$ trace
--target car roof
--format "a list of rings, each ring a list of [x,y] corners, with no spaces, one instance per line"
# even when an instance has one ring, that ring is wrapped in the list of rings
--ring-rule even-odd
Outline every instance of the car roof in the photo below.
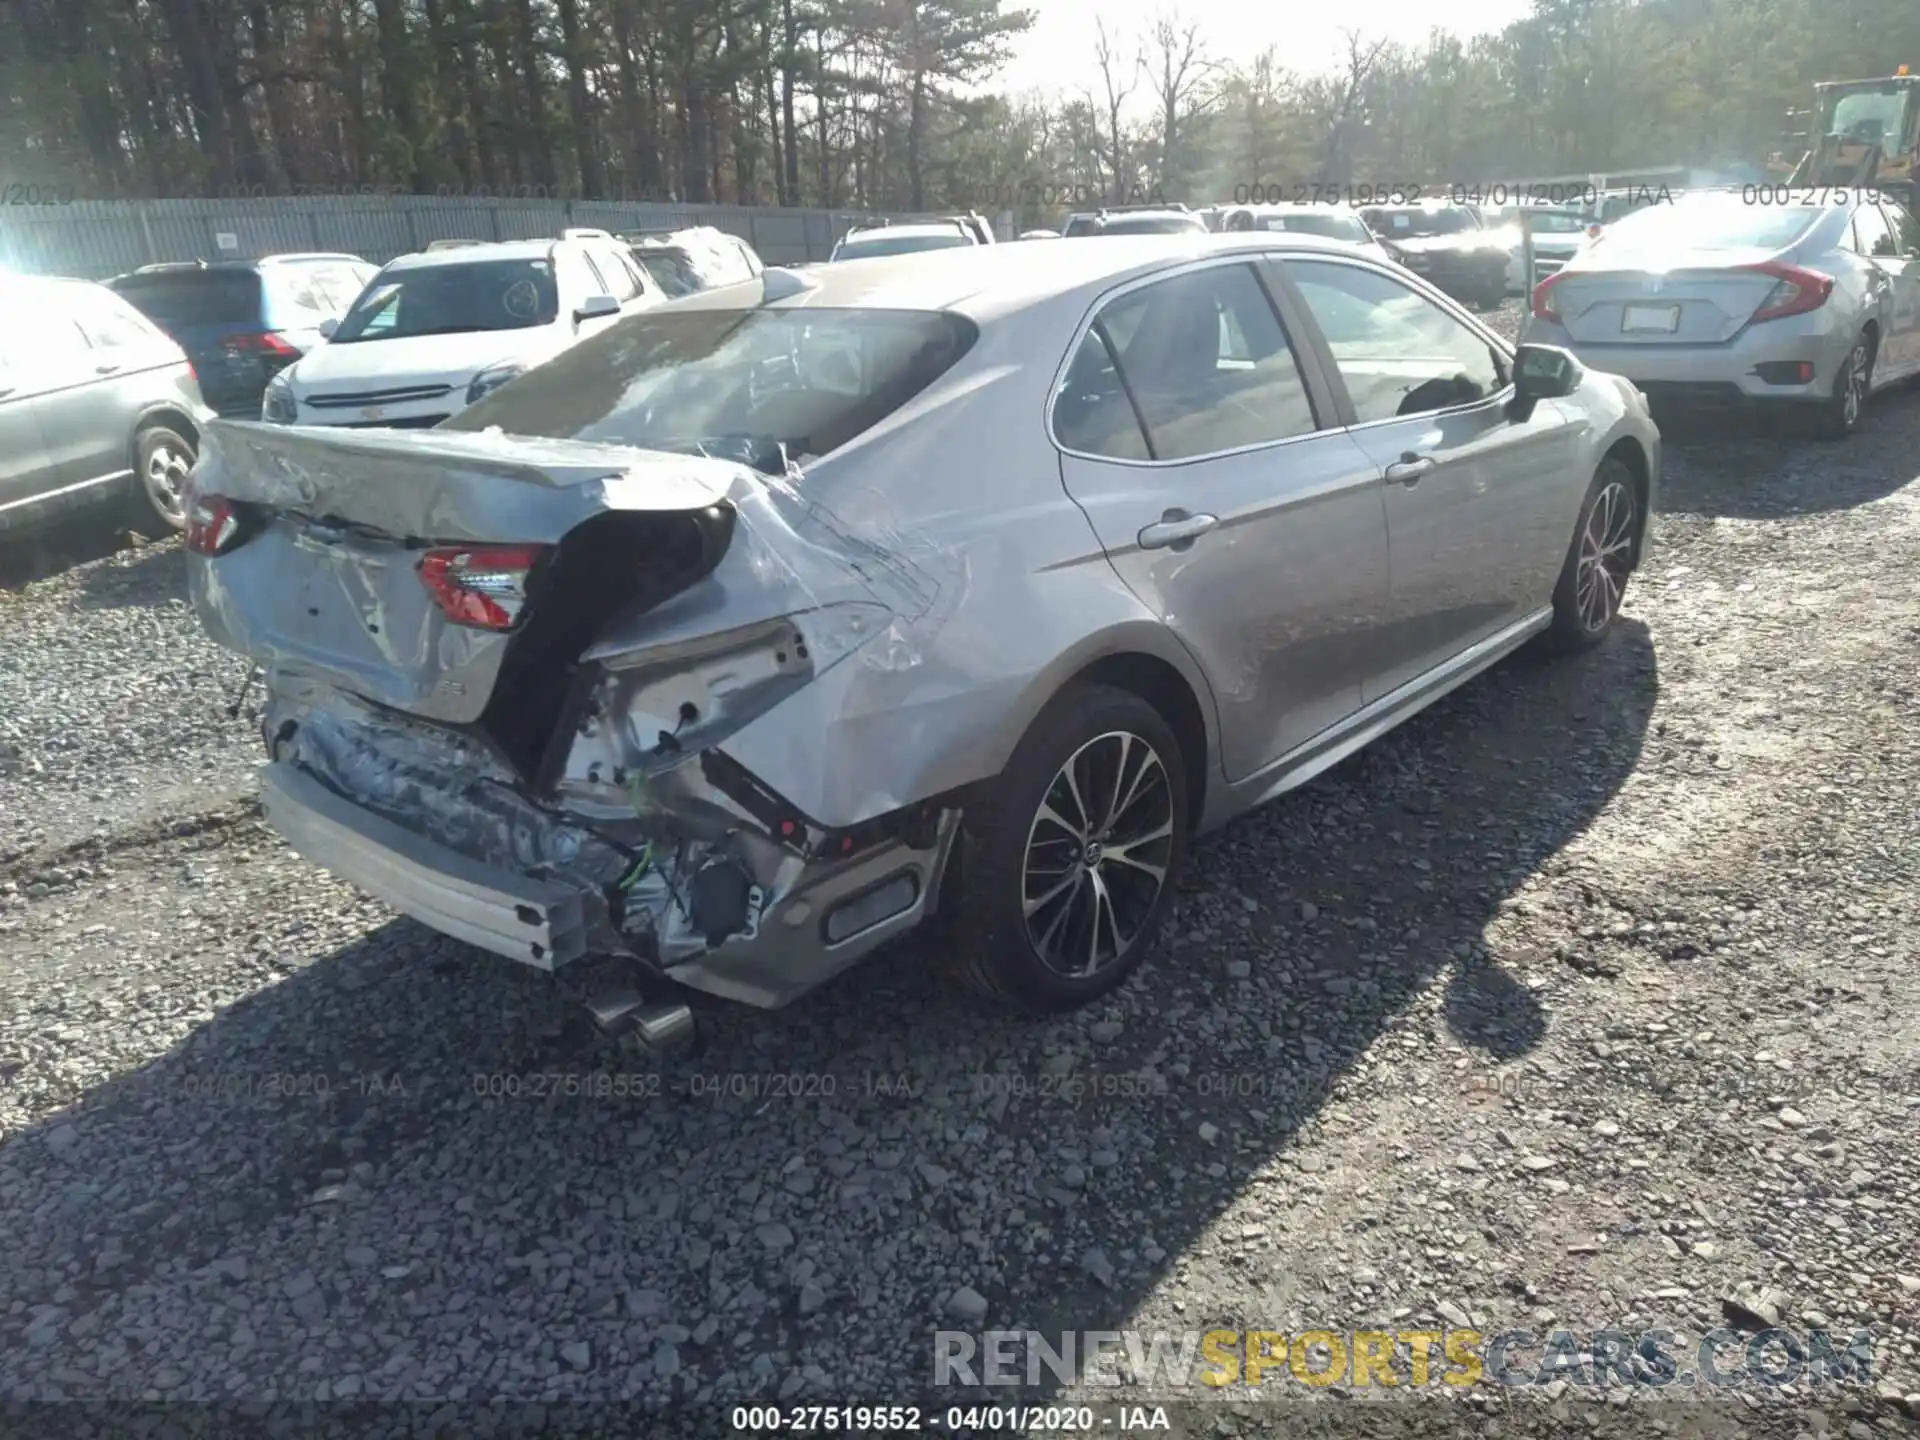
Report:
[[[488,261],[549,258],[557,246],[583,244],[585,241],[568,241],[552,238],[514,241],[487,242],[401,256],[387,263],[386,270],[406,270],[471,264]]]
[[[930,236],[947,236],[957,233],[966,234],[965,227],[958,221],[868,226],[853,230],[843,237],[841,243],[863,239],[905,235],[910,238]]]
[[[1351,257],[1360,252],[1350,243],[1294,232],[1256,232],[1226,236],[1199,230],[1184,233],[1111,237],[1098,246],[977,245],[845,261],[801,272],[807,282],[796,294],[770,302],[770,308],[816,307],[936,311],[951,310],[980,321],[1083,292],[1098,293],[1117,283],[1186,261],[1229,253],[1312,252]],[[760,280],[706,291],[670,303],[667,309],[735,308],[760,290]]]

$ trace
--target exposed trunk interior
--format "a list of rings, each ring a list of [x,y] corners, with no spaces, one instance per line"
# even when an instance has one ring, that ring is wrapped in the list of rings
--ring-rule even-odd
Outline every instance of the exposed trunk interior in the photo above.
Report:
[[[527,622],[511,639],[478,728],[523,778],[533,783],[546,771],[542,763],[578,689],[579,659],[606,625],[648,610],[701,580],[721,561],[731,540],[736,518],[731,506],[717,505],[697,511],[599,514],[570,531],[529,585]]]

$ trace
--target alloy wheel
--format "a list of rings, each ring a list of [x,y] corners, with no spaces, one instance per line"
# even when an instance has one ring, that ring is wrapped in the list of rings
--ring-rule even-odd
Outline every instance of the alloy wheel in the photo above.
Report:
[[[1871,356],[1868,344],[1863,339],[1850,354],[1842,402],[1843,425],[1850,430],[1857,424],[1864,407],[1868,388]]]
[[[1604,630],[1617,613],[1631,566],[1635,502],[1627,484],[1616,481],[1608,483],[1596,496],[1581,535],[1575,594],[1580,623],[1592,635]]]
[[[1168,773],[1157,751],[1138,735],[1115,730],[1087,741],[1059,768],[1031,823],[1022,865],[1022,902],[1029,941],[1042,963],[1061,976],[1083,980],[1119,962],[1142,932],[1164,886],[1174,847],[1174,802]]]
[[[185,492],[191,468],[191,459],[168,442],[162,441],[154,445],[147,458],[142,478],[155,510],[170,523],[180,527],[185,522]]]

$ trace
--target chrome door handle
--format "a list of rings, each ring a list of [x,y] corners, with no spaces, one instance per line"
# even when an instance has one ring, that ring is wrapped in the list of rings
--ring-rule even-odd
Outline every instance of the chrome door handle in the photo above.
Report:
[[[1415,485],[1436,467],[1433,458],[1408,453],[1399,461],[1386,467],[1385,476],[1387,481],[1407,486]]]
[[[1178,509],[1165,512],[1161,521],[1144,527],[1138,534],[1138,543],[1142,549],[1170,548],[1184,549],[1196,538],[1214,529],[1219,522],[1217,517],[1209,514],[1193,515]]]
[[[101,375],[107,375],[115,373],[123,368],[123,364],[119,362],[103,362],[95,366],[95,373]]]

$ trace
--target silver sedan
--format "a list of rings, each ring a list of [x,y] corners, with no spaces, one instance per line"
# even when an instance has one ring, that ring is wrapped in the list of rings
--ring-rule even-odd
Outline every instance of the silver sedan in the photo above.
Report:
[[[1822,203],[1808,204],[1782,188],[1696,192],[1637,211],[1612,225],[1534,292],[1526,341],[1569,348],[1591,367],[1629,377],[1659,406],[1733,408],[1757,403],[1791,408],[1830,438],[1851,434],[1871,393],[1920,371],[1920,222],[1891,198],[1864,191],[1811,192]]]
[[[1604,640],[1644,549],[1660,471],[1660,438],[1633,387],[1550,349],[1518,351],[1433,287],[1352,247],[1294,234],[1194,234],[1070,246],[983,246],[766,274],[639,314],[503,387],[433,432],[355,432],[221,425],[200,470],[190,546],[192,599],[213,637],[265,666],[266,815],[298,850],[433,927],[545,970],[609,956],[630,996],[666,989],[639,1012],[643,1034],[681,1033],[686,1012],[672,985],[759,1005],[782,1005],[938,911],[944,952],[967,983],[1042,1009],[1080,1005],[1119,983],[1150,949],[1195,836],[1301,784],[1533,639],[1575,650]]]

